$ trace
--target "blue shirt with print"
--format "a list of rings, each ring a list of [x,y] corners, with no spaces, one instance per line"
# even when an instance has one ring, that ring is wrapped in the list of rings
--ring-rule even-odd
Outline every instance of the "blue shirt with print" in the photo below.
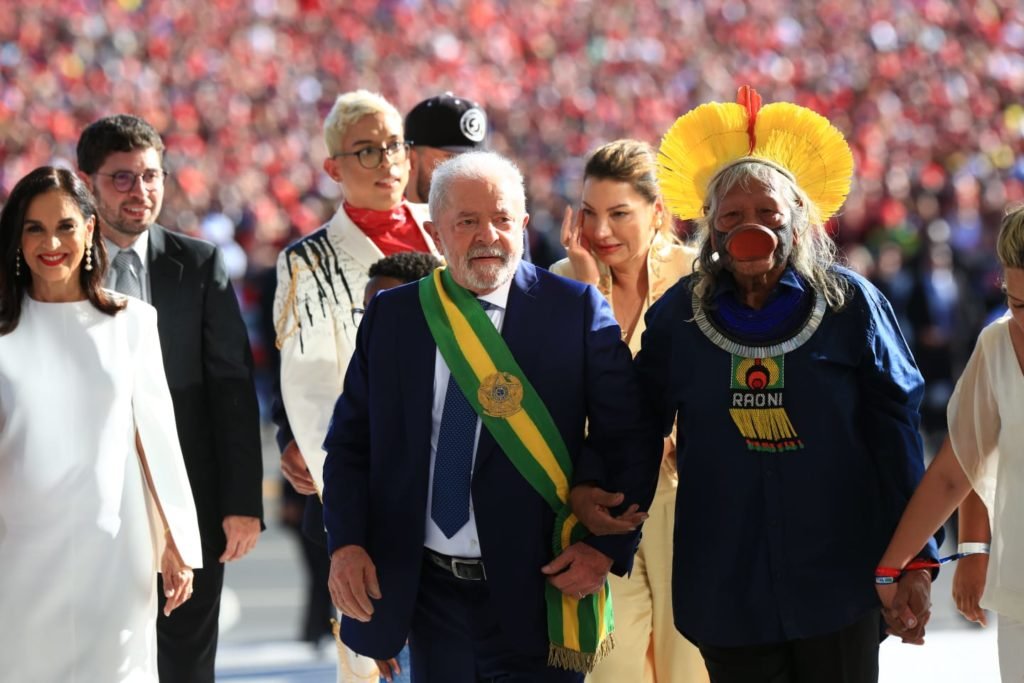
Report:
[[[872,284],[848,270],[836,270],[850,284],[847,304],[839,311],[827,309],[817,330],[801,347],[772,359],[745,358],[720,348],[705,335],[694,320],[691,276],[680,281],[649,310],[636,367],[667,434],[678,414],[678,489],[673,561],[673,606],[677,628],[695,642],[724,647],[773,643],[827,634],[854,623],[879,606],[873,582],[874,570],[924,469],[918,410],[924,383],[888,303]],[[803,281],[789,269],[778,287],[804,289]],[[734,287],[729,277],[722,277],[715,296]],[[935,556],[934,542],[924,553]]]

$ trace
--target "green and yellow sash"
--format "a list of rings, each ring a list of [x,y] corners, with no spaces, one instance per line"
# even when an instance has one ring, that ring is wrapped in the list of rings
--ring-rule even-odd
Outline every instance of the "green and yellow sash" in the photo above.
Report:
[[[520,473],[547,502],[556,515],[552,547],[556,556],[589,533],[571,512],[568,501],[573,465],[564,442],[549,412],[512,355],[507,345],[473,295],[455,283],[447,269],[440,268],[419,283],[420,302],[433,337],[455,380],[495,440]],[[586,673],[611,649],[613,624],[611,597],[607,581],[600,592],[578,599],[568,596],[546,582],[547,619],[550,643],[548,664]]]

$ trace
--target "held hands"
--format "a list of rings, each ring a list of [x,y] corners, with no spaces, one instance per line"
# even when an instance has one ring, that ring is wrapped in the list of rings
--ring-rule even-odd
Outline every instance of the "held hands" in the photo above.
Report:
[[[585,543],[577,542],[569,547],[540,570],[549,577],[549,583],[566,595],[578,599],[601,590],[612,565],[612,559]]]
[[[600,277],[597,262],[590,250],[589,240],[583,236],[582,227],[582,213],[578,213],[574,221],[572,206],[567,206],[564,213],[560,238],[562,246],[566,249],[567,255],[572,266],[576,279],[587,284],[597,285]]]
[[[607,535],[631,533],[648,518],[648,513],[640,511],[637,504],[630,505],[624,512],[617,516],[611,514],[611,509],[624,503],[623,493],[610,493],[592,484],[580,484],[571,489],[569,497],[570,505],[574,514],[589,531],[597,535]]]
[[[161,559],[161,571],[166,600],[163,612],[165,616],[169,615],[192,596],[194,575],[192,568],[184,563],[169,531],[166,534],[166,543]]]
[[[392,658],[388,660],[375,660],[380,676],[390,683],[394,677],[401,674],[401,669],[396,658]]]
[[[952,594],[958,610],[967,619],[983,626],[987,626],[987,620],[984,609],[979,606],[980,599],[984,591],[989,560],[989,555],[984,552],[963,557],[958,561],[954,576]]]
[[[235,515],[229,515],[224,517],[222,525],[226,538],[226,545],[225,550],[219,558],[219,562],[224,563],[240,559],[253,549],[258,540],[260,532],[260,521],[258,517]]]
[[[901,638],[904,643],[920,645],[924,643],[925,627],[930,618],[930,607],[931,575],[928,570],[914,570],[906,573],[895,583],[887,585],[875,585],[882,605],[882,615],[887,625],[887,633]]]
[[[381,595],[375,566],[364,548],[356,545],[348,545],[335,550],[331,557],[330,575],[328,585],[334,605],[345,615],[363,622],[369,622],[372,617],[374,610],[371,599],[380,599]]]
[[[308,469],[305,461],[295,441],[293,439],[283,451],[281,457],[281,469],[284,476],[297,492],[303,495],[312,495],[318,493],[312,476]]]

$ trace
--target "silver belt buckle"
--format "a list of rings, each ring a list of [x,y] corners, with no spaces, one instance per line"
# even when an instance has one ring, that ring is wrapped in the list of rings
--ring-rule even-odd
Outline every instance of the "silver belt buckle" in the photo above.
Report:
[[[473,560],[469,561],[456,558],[451,558],[451,570],[453,575],[457,578],[464,580],[486,580],[486,573],[482,560]],[[474,568],[479,569],[479,575],[477,575],[469,568]]]

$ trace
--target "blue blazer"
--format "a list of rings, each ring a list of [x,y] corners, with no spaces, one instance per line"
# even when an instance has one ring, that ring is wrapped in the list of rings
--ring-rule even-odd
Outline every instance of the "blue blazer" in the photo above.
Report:
[[[345,643],[358,653],[381,659],[397,655],[408,635],[420,581],[429,479],[431,420],[436,348],[418,299],[417,283],[379,293],[365,315],[325,444],[325,519],[331,552],[350,543],[365,547],[376,566],[382,594],[369,624],[345,618],[342,627]],[[596,481],[646,508],[654,496],[663,442],[652,411],[645,407],[627,348],[609,306],[595,289],[521,262],[509,294],[502,337],[549,410],[575,463],[574,481]],[[505,616],[508,652],[534,656],[548,651],[542,566],[552,559],[553,511],[513,466],[485,427],[480,434],[472,482],[472,498],[493,607]],[[590,538],[586,541],[612,558],[616,574],[630,570],[638,534]]]

